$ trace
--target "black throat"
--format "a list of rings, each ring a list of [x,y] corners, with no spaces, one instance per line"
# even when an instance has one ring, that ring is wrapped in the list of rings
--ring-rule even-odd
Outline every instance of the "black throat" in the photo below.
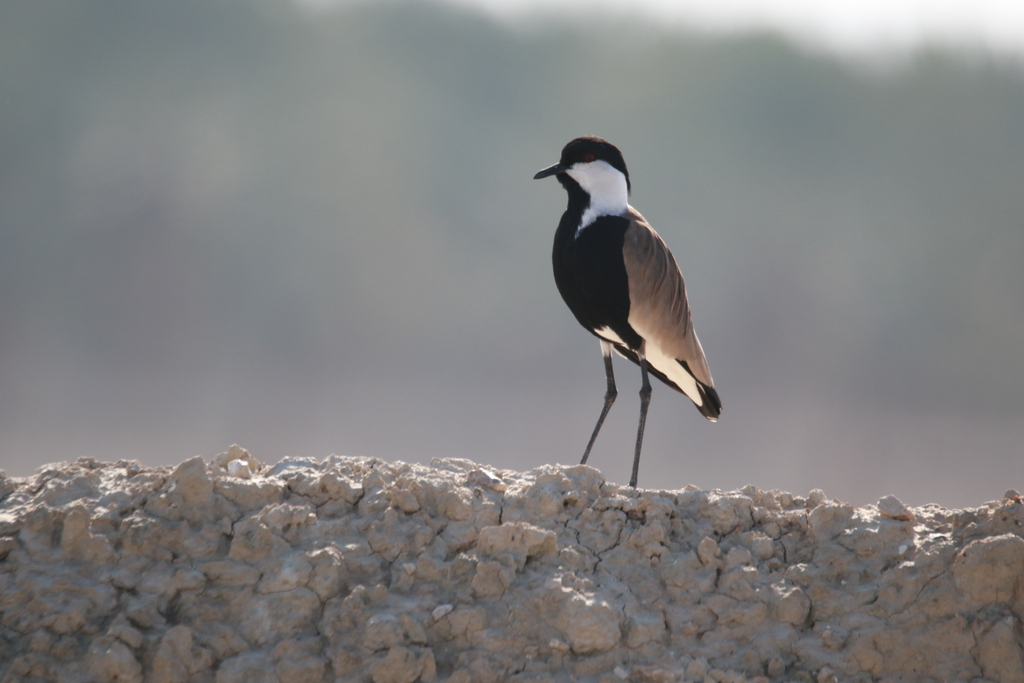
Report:
[[[589,194],[571,177],[566,173],[559,173],[556,177],[559,182],[565,189],[568,195],[568,203],[567,208],[559,227],[560,230],[567,217],[572,216],[575,220],[575,225],[578,226],[582,218],[583,214],[589,206],[591,199]]]

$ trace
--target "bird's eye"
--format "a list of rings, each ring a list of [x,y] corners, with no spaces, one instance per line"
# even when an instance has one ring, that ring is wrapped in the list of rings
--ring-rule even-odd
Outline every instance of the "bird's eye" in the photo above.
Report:
[[[594,161],[596,157],[593,153],[585,153],[583,156],[583,161],[587,163],[592,162]]]

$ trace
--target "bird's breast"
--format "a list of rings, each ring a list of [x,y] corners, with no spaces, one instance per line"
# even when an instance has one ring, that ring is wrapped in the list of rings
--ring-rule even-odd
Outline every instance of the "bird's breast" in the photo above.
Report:
[[[600,216],[577,235],[571,220],[564,222],[556,236],[553,260],[556,283],[563,298],[580,323],[595,334],[606,328],[614,331],[617,337],[631,347],[637,347],[641,340],[628,324],[630,306],[629,285],[623,255],[624,238],[629,221],[619,216]]]

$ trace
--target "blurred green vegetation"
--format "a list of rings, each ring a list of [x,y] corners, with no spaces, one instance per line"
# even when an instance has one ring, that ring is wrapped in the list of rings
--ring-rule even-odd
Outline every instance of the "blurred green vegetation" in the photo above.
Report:
[[[781,486],[818,486],[864,503],[892,489],[960,504],[959,495],[1001,495],[1024,434],[1024,68],[990,54],[923,51],[884,69],[805,52],[770,34],[715,39],[620,17],[507,25],[442,3],[386,2],[313,10],[281,0],[6,0],[0,10],[0,465],[18,475],[43,462],[85,456],[175,460],[240,441],[263,458],[340,452],[409,460],[452,455],[518,468],[577,460],[604,386],[597,346],[564,311],[550,276],[549,244],[565,198],[555,183],[530,180],[576,134],[601,134],[624,150],[638,207],[672,246],[687,278],[695,320],[725,405],[722,423],[709,428],[680,396],[658,393],[641,483]],[[615,479],[623,479],[636,408],[629,388],[613,414],[622,418],[591,461]],[[632,368],[619,362],[619,377],[631,388]]]

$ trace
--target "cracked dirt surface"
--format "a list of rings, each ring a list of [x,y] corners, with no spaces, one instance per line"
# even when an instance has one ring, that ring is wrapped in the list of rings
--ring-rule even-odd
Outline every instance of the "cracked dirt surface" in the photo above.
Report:
[[[1024,506],[1015,494],[974,509],[907,508],[892,496],[860,509],[813,491],[806,497],[748,487],[738,491],[636,491],[606,482],[593,468],[552,466],[524,473],[484,468],[466,460],[437,460],[426,466],[333,456],[324,460],[289,458],[267,467],[234,446],[208,464],[196,457],[173,468],[145,468],[131,461],[106,464],[85,460],[45,467],[24,480],[0,477],[0,681],[206,681],[220,683],[371,681],[375,683],[526,681],[711,681],[721,683],[748,681],[1024,681],[1021,618],[1024,614]]]

